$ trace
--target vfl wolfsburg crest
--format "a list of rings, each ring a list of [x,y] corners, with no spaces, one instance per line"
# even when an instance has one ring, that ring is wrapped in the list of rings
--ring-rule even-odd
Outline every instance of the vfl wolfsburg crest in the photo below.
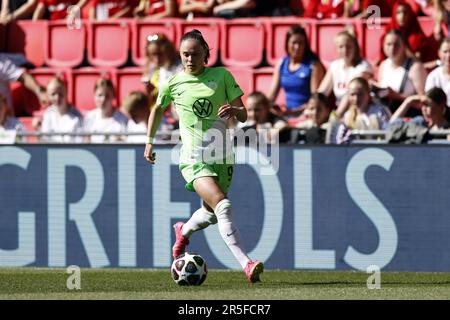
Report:
[[[202,98],[195,101],[192,107],[194,113],[197,117],[201,118],[205,118],[211,115],[213,108],[212,103],[208,99]]]

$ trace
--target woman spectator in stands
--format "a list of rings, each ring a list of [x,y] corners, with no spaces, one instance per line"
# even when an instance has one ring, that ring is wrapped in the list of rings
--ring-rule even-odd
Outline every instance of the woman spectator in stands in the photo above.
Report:
[[[373,89],[377,95],[389,108],[393,113],[406,98],[411,95],[424,93],[424,87],[427,74],[423,64],[410,53],[408,49],[407,44],[402,34],[399,30],[393,29],[386,34],[383,45],[384,52],[387,57],[380,65],[378,77],[378,83],[372,83]],[[411,109],[410,117],[418,115]]]
[[[133,17],[133,11],[139,5],[139,0],[92,0],[92,6],[89,13],[90,19],[100,21],[110,19],[129,17]]]
[[[142,81],[146,86],[151,108],[155,104],[158,93],[158,89],[166,82],[168,78],[183,69],[181,62],[179,60],[179,56],[173,43],[163,34],[159,33],[160,34],[149,35],[147,39],[147,44],[145,54],[146,58],[144,66]],[[163,115],[162,124],[162,129],[173,130],[178,128],[177,117],[175,112],[175,108],[166,108],[166,109]]]
[[[53,135],[52,133],[64,132],[71,133],[81,132],[83,127],[81,113],[73,106],[68,103],[67,98],[67,91],[65,81],[57,77],[56,77],[50,80],[47,86],[47,93],[50,106],[43,112],[41,131],[43,133],[49,133],[52,135],[43,135],[42,140],[44,141],[57,142],[82,142],[81,137],[66,135]]]
[[[411,120],[411,123],[424,126],[433,130],[446,129],[450,129],[450,124],[445,115],[447,108],[447,100],[448,98],[442,89],[434,87],[427,91],[425,95],[420,95],[408,96],[402,104],[392,116],[390,122],[393,123],[400,121],[408,114],[408,110],[412,108],[421,110],[421,115],[416,117]]]
[[[87,4],[89,0],[68,0],[64,1],[52,0],[39,0],[36,8],[33,15],[33,20],[45,19],[52,20],[56,20],[65,19],[69,17],[72,11],[69,10],[70,7],[73,11],[75,6],[80,10]],[[74,10],[73,12],[74,16],[76,13]]]
[[[0,10],[0,23],[5,25],[14,21],[24,19],[30,19],[36,7],[38,0],[21,0],[17,1],[11,0],[2,0]]]
[[[440,59],[436,61],[437,68],[436,68],[427,76],[425,84],[425,91],[428,91],[434,87],[441,88],[445,93],[447,97],[447,106],[450,107],[450,38],[445,38],[440,45],[439,54]]]
[[[356,77],[362,77],[366,79],[372,79],[374,74],[372,65],[366,60],[362,58],[360,48],[356,38],[350,31],[343,31],[338,33],[335,39],[336,46],[339,58],[331,63],[325,76],[318,89],[318,91],[329,97],[333,92],[336,99],[337,111],[337,116],[340,117],[344,114],[348,107],[348,103],[346,95],[349,82]]]
[[[142,135],[127,135],[126,141],[130,143],[145,143],[148,139],[146,135],[147,131],[147,126],[148,118],[150,114],[149,101],[148,97],[145,93],[138,91],[134,91],[129,93],[129,95],[122,101],[121,111],[129,117],[129,120],[127,124],[127,133],[142,133]]]
[[[317,55],[311,50],[305,29],[299,25],[292,25],[286,34],[285,47],[287,55],[279,61],[275,67],[271,84],[268,95],[269,100],[274,103],[279,93],[280,88],[283,88],[286,96],[286,106],[278,106],[276,111],[279,116],[294,117],[301,114],[312,93],[316,91],[324,76],[325,70]]]
[[[391,114],[389,110],[384,105],[378,104],[373,102],[370,95],[370,87],[368,82],[365,78],[357,77],[350,82],[348,88],[348,97],[349,107],[343,117],[343,122],[347,128],[359,130],[384,130],[388,125]]]
[[[178,10],[179,16],[185,18],[188,20],[198,17],[206,17],[211,16],[214,7],[216,3],[216,0],[179,0]]]
[[[12,132],[14,136],[18,132],[24,132],[25,128],[23,124],[15,117],[11,116],[12,112],[8,107],[6,98],[0,93],[0,143],[12,143],[16,141],[11,141],[10,134],[7,134]],[[24,139],[19,139],[22,140]]]
[[[115,95],[115,89],[110,79],[99,79],[95,85],[94,94],[96,109],[93,110],[87,113],[84,120],[84,131],[91,133],[113,133],[113,135],[91,135],[90,139],[86,139],[87,142],[101,143],[106,142],[114,142],[124,140],[119,134],[126,132],[128,117],[118,110],[113,106],[113,102]]]
[[[155,19],[160,19],[164,18],[175,17],[178,15],[177,8],[177,0],[140,0],[138,6],[134,9],[133,13],[136,18]]]
[[[433,37],[429,38],[424,34],[417,17],[410,5],[406,1],[400,0],[394,4],[391,17],[391,22],[385,29],[385,33],[380,39],[381,47],[379,48],[383,48],[384,38],[389,32],[389,31],[394,29],[399,30],[403,37],[407,40],[408,46],[415,57],[421,61],[426,62],[437,59],[438,44]],[[386,57],[381,49],[380,56],[380,62]]]

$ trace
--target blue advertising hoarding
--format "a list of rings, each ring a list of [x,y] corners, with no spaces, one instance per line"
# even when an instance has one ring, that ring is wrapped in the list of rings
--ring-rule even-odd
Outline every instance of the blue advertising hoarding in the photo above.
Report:
[[[375,265],[386,271],[450,271],[450,152],[447,146],[368,146],[357,145],[348,147],[333,146],[308,147],[302,146],[280,146],[279,156],[274,167],[263,165],[251,157],[258,155],[255,150],[241,147],[237,149],[237,163],[229,196],[233,204],[235,219],[250,255],[264,261],[268,269],[366,270],[368,266]],[[184,183],[176,163],[176,150],[168,146],[157,147],[157,165],[151,166],[142,158],[143,146],[123,145],[31,145],[27,146],[0,146],[0,266],[103,267],[168,268],[171,263],[171,248],[174,238],[171,225],[178,220],[185,220],[201,205],[198,196],[184,189]],[[239,268],[221,238],[215,225],[193,235],[188,249],[200,253],[207,261],[210,268]]]

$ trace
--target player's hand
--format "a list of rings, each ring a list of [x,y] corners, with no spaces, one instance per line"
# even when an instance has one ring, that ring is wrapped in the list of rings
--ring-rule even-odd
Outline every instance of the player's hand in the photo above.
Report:
[[[221,106],[218,111],[219,118],[220,117],[225,119],[229,119],[232,117],[236,116],[237,111],[235,107],[231,106],[230,104],[226,104],[226,105]]]
[[[145,150],[144,153],[144,157],[148,163],[149,162],[151,164],[155,164],[156,159],[156,155],[153,151],[152,153],[153,144],[146,144]]]

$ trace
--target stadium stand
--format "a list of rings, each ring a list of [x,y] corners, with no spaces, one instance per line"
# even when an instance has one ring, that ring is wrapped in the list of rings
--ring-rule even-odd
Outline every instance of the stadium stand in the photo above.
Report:
[[[116,87],[118,103],[122,102],[125,97],[132,91],[140,90],[145,92],[146,90],[145,86],[141,81],[142,69],[138,67],[130,67],[117,70],[115,73],[116,78],[114,82],[116,83]]]

